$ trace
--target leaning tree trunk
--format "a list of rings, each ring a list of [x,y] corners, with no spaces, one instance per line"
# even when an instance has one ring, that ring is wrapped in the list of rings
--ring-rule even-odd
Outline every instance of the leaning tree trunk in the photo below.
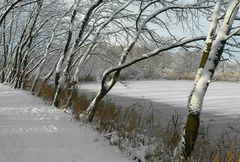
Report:
[[[3,37],[2,35],[3,39],[3,57],[2,55],[3,61],[3,65],[2,70],[0,74],[1,76],[1,81],[0,81],[2,84],[5,80],[5,72],[7,64],[7,56],[9,52],[8,50],[9,48],[9,44],[8,46],[6,38],[6,34],[7,33],[3,32]],[[3,28],[5,32],[6,29],[6,20],[4,19],[3,24]]]
[[[73,62],[73,59],[75,55],[75,51],[78,47],[83,35],[86,28],[91,17],[92,12],[101,4],[102,4],[103,0],[98,0],[92,4],[89,8],[82,21],[80,27],[77,38],[75,39],[74,43],[71,48],[70,52],[67,58],[65,68],[64,68],[62,76],[60,77],[58,81],[55,81],[56,84],[56,82],[58,83],[54,97],[53,104],[54,106],[58,107],[59,102],[58,104],[59,96],[60,94],[62,89],[64,89],[64,86],[65,84],[67,88],[71,83],[70,82],[70,74],[71,66]]]
[[[195,82],[192,89],[190,95],[189,94],[188,106],[186,107],[189,107],[193,93],[196,87],[196,85],[199,80],[205,66],[211,50],[213,41],[216,33],[217,27],[219,21],[221,5],[222,0],[218,0],[213,10],[213,13],[211,18],[211,22],[209,28],[209,30],[206,38],[204,47],[201,60],[195,78]]]
[[[97,105],[106,94],[108,93],[118,80],[119,74],[120,76],[121,69],[116,70],[108,83],[106,83],[106,79],[108,76],[108,75],[112,73],[111,68],[107,70],[106,70],[103,75],[102,84],[101,88],[95,97],[90,104],[87,109],[81,116],[83,118],[89,122],[91,122],[93,119],[97,110]],[[119,61],[118,65],[120,65],[124,64],[128,56],[128,55],[139,38],[142,31],[148,22],[150,21],[159,14],[171,8],[172,7],[165,7],[167,8],[162,8],[158,10],[152,14],[147,17],[142,23],[138,24],[139,23],[137,19],[136,25],[137,23],[137,30],[135,35],[131,42],[126,47],[121,55],[120,61]]]
[[[219,32],[217,34],[216,38],[213,42],[211,50],[205,66],[198,81],[190,99],[190,101],[188,107],[189,112],[187,117],[187,121],[183,130],[181,139],[179,143],[178,148],[179,154],[181,158],[187,160],[189,159],[194,147],[197,138],[199,125],[200,123],[200,115],[205,94],[212,78],[217,67],[221,59],[225,44],[229,36],[230,31],[238,10],[240,2],[238,0],[234,0],[229,7],[224,18],[224,20],[221,25]]]
[[[111,68],[104,72],[102,80],[101,88],[91,103],[88,107],[86,111],[82,114],[81,113],[81,117],[85,119],[89,122],[92,122],[97,110],[97,105],[101,100],[102,98],[106,96],[106,95],[112,88],[116,83],[120,74],[121,70],[121,69],[115,71],[111,79],[108,83],[106,83],[107,81],[108,76],[112,73]],[[137,40],[140,34],[140,32],[139,30],[135,37],[124,50],[124,51],[121,56],[121,58],[118,64],[119,65],[123,64],[126,60],[129,53],[133,47]]]
[[[99,37],[101,33],[101,32],[116,16],[118,14],[133,2],[135,0],[132,0],[127,3],[123,5],[112,14],[109,18],[105,20],[103,24],[102,23],[96,32],[96,33],[92,41],[93,43],[91,44],[83,55],[81,55],[81,59],[79,60],[78,64],[74,73],[73,80],[70,82],[73,83],[71,87],[69,87],[70,93],[70,94],[67,101],[66,106],[67,107],[69,107],[71,105],[71,101],[73,96],[73,94],[76,90],[78,81],[78,77],[79,77],[80,70],[83,64],[86,62],[94,48],[98,47],[97,46],[101,41],[104,37],[103,35],[100,39]],[[98,103],[102,98],[97,101]],[[115,75],[116,79],[118,76]],[[105,96],[106,94],[102,95]],[[102,96],[101,94],[100,96]]]
[[[33,82],[32,88],[31,89],[31,93],[33,94],[35,90],[36,85],[43,69],[46,61],[49,54],[50,49],[52,45],[55,35],[57,27],[62,18],[62,16],[55,24],[53,28],[51,37],[49,42],[46,48],[45,55],[44,53],[43,60],[39,66],[37,70],[37,73]]]
[[[195,81],[192,89],[189,96],[187,107],[189,110],[192,99],[192,97],[196,89],[197,84],[202,74],[203,70],[205,66],[211,50],[213,41],[215,36],[218,23],[221,5],[221,0],[218,0],[214,8],[213,13],[211,18],[211,22],[209,28],[208,34],[206,38],[204,47],[200,64],[195,77]],[[190,134],[186,136],[190,137],[188,138],[195,139],[196,141],[199,124],[199,118],[196,118],[196,119],[191,115],[188,116],[187,124],[185,125],[189,125],[192,123],[196,123],[190,128],[189,126],[188,129],[194,129],[193,131],[187,130],[186,129],[186,133],[191,133]],[[184,154],[189,154],[184,152],[186,151],[184,150],[177,150],[175,157],[176,155],[177,157],[177,153],[182,155],[182,157],[187,156]],[[190,132],[195,132],[197,133],[193,134]],[[192,145],[191,147],[193,147]]]
[[[80,0],[76,1],[75,2],[71,8],[73,8],[73,11],[71,17],[70,24],[70,28],[67,33],[67,40],[65,44],[64,49],[57,63],[55,71],[55,75],[54,79],[55,83],[55,87],[57,87],[59,83],[60,75],[60,71],[65,58],[66,58],[67,53],[69,49],[70,44],[72,39],[73,32],[72,32],[75,20],[77,14],[77,10],[80,2]]]
[[[36,26],[37,21],[42,8],[43,2],[44,1],[39,1],[38,4],[37,12],[35,16],[32,19],[33,22],[31,23],[27,38],[20,49],[20,53],[21,59],[19,59],[19,62],[17,70],[20,73],[16,76],[16,80],[15,83],[14,88],[20,88],[21,86],[21,81],[23,80],[24,70],[23,70],[25,67],[23,66],[26,66],[28,57],[28,54],[26,53],[25,52],[30,49],[33,42],[34,36],[34,34],[33,33]],[[26,51],[24,52],[23,51],[23,50],[26,45],[27,45]],[[22,55],[23,53],[23,57]],[[22,67],[22,70],[21,69]]]
[[[86,111],[82,114],[80,114],[80,118],[84,118],[90,122],[91,122],[94,116],[97,109],[97,105],[102,98],[108,93],[115,84],[122,69],[126,68],[137,63],[150,58],[158,55],[163,52],[179,47],[181,47],[189,43],[206,39],[207,38],[202,36],[200,37],[192,38],[183,40],[178,42],[175,42],[169,45],[164,46],[160,48],[158,48],[148,53],[141,54],[140,56],[136,57],[130,61],[124,62],[126,63],[121,63],[115,66],[110,68],[104,72],[100,90],[97,94],[93,101],[91,103]],[[107,82],[107,79],[111,73],[113,76],[109,82]]]
[[[15,80],[19,76],[20,72],[18,70],[20,69],[18,68],[21,64],[22,56],[22,52],[26,45],[29,40],[30,39],[38,17],[41,10],[41,8],[43,4],[42,0],[37,2],[37,12],[35,15],[31,15],[31,16],[24,27],[22,34],[21,34],[19,42],[17,46],[14,54],[12,58],[12,64],[10,68],[5,82],[9,82],[9,83],[13,84]]]
[[[22,33],[21,36],[20,40],[11,59],[12,61],[11,65],[9,67],[9,71],[8,69],[7,75],[5,81],[6,82],[10,82],[8,83],[12,82],[13,79],[11,79],[15,76],[16,70],[18,59],[18,53],[20,49],[20,48],[22,45],[22,41],[24,41],[24,35],[26,32],[26,28],[27,30],[28,25],[26,25],[25,28]]]

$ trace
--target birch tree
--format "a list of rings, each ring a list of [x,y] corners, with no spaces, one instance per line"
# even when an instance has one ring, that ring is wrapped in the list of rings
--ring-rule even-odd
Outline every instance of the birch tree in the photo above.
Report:
[[[66,105],[67,107],[70,106],[71,99],[74,91],[75,91],[76,87],[75,85],[78,83],[79,74],[81,69],[83,65],[89,57],[91,53],[92,50],[97,47],[97,46],[101,41],[101,40],[100,36],[101,32],[112,20],[116,18],[116,16],[133,2],[133,0],[130,0],[130,1],[124,4],[114,11],[98,28],[92,40],[92,42],[83,54],[80,54],[80,58],[76,67],[76,69],[72,78],[72,81],[70,82],[74,83],[68,88],[72,89]],[[104,38],[104,36],[101,37]],[[100,40],[98,40],[99,38]]]
[[[14,83],[15,79],[15,78],[19,76],[19,72],[18,70],[20,65],[22,61],[23,55],[23,51],[27,44],[28,44],[29,40],[31,40],[33,31],[35,27],[37,20],[38,17],[41,10],[42,4],[44,2],[40,1],[37,4],[37,11],[35,14],[34,12],[30,13],[29,18],[27,21],[25,26],[23,30],[18,43],[15,49],[14,56],[13,54],[12,60],[12,64],[10,68],[9,67],[8,75],[6,79],[6,81],[11,82],[9,83]]]
[[[65,84],[69,84],[65,86],[67,87],[69,85],[70,79],[70,69],[72,62],[73,64],[74,55],[75,57],[75,52],[79,46],[79,42],[80,43],[83,36],[85,30],[90,19],[91,15],[96,8],[104,1],[102,0],[97,0],[91,4],[89,8],[85,14],[83,19],[80,24],[79,29],[78,35],[77,36],[71,48],[67,58],[66,59],[66,63],[64,68],[63,73],[59,79],[54,98],[53,105],[57,107],[58,105],[58,100],[60,92],[64,87]]]
[[[81,113],[81,117],[86,119],[89,122],[91,122],[97,110],[97,105],[101,100],[112,88],[118,80],[118,78],[122,69],[135,63],[142,60],[156,55],[163,51],[165,51],[174,47],[178,47],[179,42],[181,45],[186,44],[181,41],[178,42],[170,45],[171,46],[165,46],[161,48],[159,48],[147,54],[143,54],[143,55],[131,61],[126,64],[125,63],[130,52],[138,40],[143,31],[143,30],[147,30],[146,28],[146,24],[159,15],[166,12],[170,10],[176,10],[199,9],[206,8],[206,6],[201,6],[201,4],[205,2],[200,2],[200,3],[189,5],[173,5],[165,6],[162,8],[149,15],[141,22],[140,22],[142,13],[153,3],[151,3],[145,6],[146,7],[140,6],[141,10],[138,17],[136,21],[136,30],[135,34],[130,42],[125,48],[122,54],[118,64],[116,67],[113,67],[105,71],[102,78],[101,88],[87,109],[82,115]],[[110,74],[112,75],[110,81],[107,82],[107,78],[111,75]],[[197,40],[199,40],[199,38],[195,38],[197,39],[192,39],[192,41]],[[187,42],[190,40],[186,41]]]
[[[72,39],[74,23],[76,18],[77,13],[80,2],[80,0],[75,0],[72,7],[73,9],[71,17],[69,29],[67,33],[67,40],[65,44],[64,49],[57,63],[55,71],[55,86],[58,86],[59,81],[60,77],[60,72],[63,62],[66,57],[67,53],[69,49],[70,44]]]
[[[37,82],[40,76],[44,66],[46,63],[47,56],[49,55],[49,52],[55,36],[57,27],[60,21],[61,21],[61,17],[56,23],[53,28],[51,37],[49,43],[47,45],[44,55],[40,64],[37,69],[37,73],[33,82],[31,90],[31,93],[33,93],[35,89]]]
[[[205,43],[205,48],[203,53],[203,57],[197,74],[192,92],[191,92],[188,104],[188,114],[186,123],[182,133],[181,141],[179,143],[176,154],[179,154],[181,158],[187,160],[190,156],[197,138],[200,121],[200,116],[202,108],[204,97],[216,69],[221,59],[224,48],[227,40],[233,35],[230,32],[238,11],[240,2],[237,0],[233,0],[225,14],[224,19],[218,32],[216,32],[216,25],[218,21],[219,17],[219,13],[221,1],[217,2],[213,13],[212,20],[208,36]],[[212,37],[215,32],[218,35],[216,37],[213,41]]]
[[[59,18],[59,15],[61,15],[65,12],[64,7],[59,7],[61,3],[58,1],[53,2],[46,0],[43,4],[43,0],[38,1],[22,1],[13,7],[12,12],[9,12],[9,15],[4,17],[6,18],[3,20],[8,22],[6,29],[1,31],[3,34],[8,36],[8,41],[5,46],[9,46],[9,50],[6,51],[9,53],[3,55],[4,57],[4,67],[6,68],[1,69],[2,77],[4,74],[2,81],[7,82],[14,85],[15,88],[19,88],[24,86],[26,79],[38,66],[43,61],[39,60],[39,56],[42,55],[42,50],[46,47],[42,45],[50,38],[46,33],[50,31],[45,27],[48,26],[51,28],[50,25],[55,23],[54,21]],[[11,6],[12,1],[8,3],[4,3],[6,7]],[[33,63],[38,60],[39,62],[35,64]],[[53,11],[58,8],[60,10]]]

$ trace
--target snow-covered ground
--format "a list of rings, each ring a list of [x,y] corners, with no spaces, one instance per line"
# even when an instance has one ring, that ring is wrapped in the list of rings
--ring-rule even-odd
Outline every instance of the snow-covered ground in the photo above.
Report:
[[[75,123],[71,120],[71,116],[51,107],[45,105],[43,101],[36,97],[32,96],[26,92],[20,90],[16,90],[0,84],[0,162],[127,162],[129,160],[121,154],[117,148],[109,145],[107,141],[104,141],[102,137],[86,126],[79,126],[79,123]]]
[[[174,106],[179,108],[186,109],[187,102],[189,94],[193,84],[193,81],[189,81],[179,80],[175,81],[163,80],[158,81],[130,81],[122,83],[117,83],[114,87],[109,94],[112,95],[124,96],[127,97],[148,99],[152,101],[170,105]],[[231,117],[238,117],[238,114],[240,114],[240,83],[236,82],[212,82],[209,87],[205,99],[203,106],[203,112],[212,113],[215,115],[225,115]],[[79,87],[84,90],[96,92],[100,87],[100,83],[91,82],[93,83],[82,83]]]

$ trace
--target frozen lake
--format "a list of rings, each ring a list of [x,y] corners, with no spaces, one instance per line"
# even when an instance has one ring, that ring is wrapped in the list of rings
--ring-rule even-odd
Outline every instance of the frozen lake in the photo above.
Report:
[[[111,90],[109,94],[112,95],[122,96],[136,98],[141,98],[148,99],[152,101],[170,105],[181,108],[186,109],[187,102],[189,94],[193,85],[193,81],[186,81],[180,80],[174,81],[162,80],[160,81],[130,81],[122,83],[117,83],[115,87]],[[214,113],[214,115],[226,115],[232,117],[238,117],[238,114],[240,114],[240,83],[236,82],[212,82],[210,85],[204,100],[203,108],[203,112]],[[100,83],[93,82],[91,83],[82,83],[80,86],[81,89],[94,92],[100,89]]]
[[[172,115],[176,110],[185,116],[187,112],[186,108],[188,97],[190,93],[193,83],[193,81],[189,81],[179,80],[175,81],[163,80],[158,81],[154,80],[155,81],[129,81],[121,83],[117,83],[115,87],[109,92],[108,98],[110,98],[119,105],[128,106],[137,102],[137,100],[144,98],[146,100],[153,103],[155,109],[159,110],[163,115],[161,120],[165,121],[169,121]],[[209,87],[204,101],[202,114],[201,120],[207,123],[211,122],[216,124],[221,127],[224,125],[228,127],[230,124],[234,126],[236,125],[236,119],[239,119],[240,109],[240,83],[236,82],[222,82],[212,82]],[[98,91],[100,87],[100,83],[92,82],[82,83],[78,86],[84,91],[90,92],[94,92]]]

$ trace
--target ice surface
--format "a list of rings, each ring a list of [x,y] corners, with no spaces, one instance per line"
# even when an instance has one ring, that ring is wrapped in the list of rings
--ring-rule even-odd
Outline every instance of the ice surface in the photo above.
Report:
[[[187,101],[192,87],[194,83],[193,81],[189,81],[179,80],[175,81],[163,80],[158,81],[130,81],[122,83],[117,83],[115,87],[110,91],[109,95],[115,95],[136,98],[141,98],[148,99],[152,101],[166,104],[174,106],[179,108],[186,109]],[[206,93],[203,106],[203,112],[210,113],[217,115],[226,115],[232,118],[239,117],[238,114],[240,114],[240,95],[239,91],[240,87],[240,83],[236,82],[222,82],[214,82],[210,83],[209,87]],[[93,82],[91,83],[81,83],[79,86],[81,89],[94,92],[98,91],[100,87],[100,83]]]

